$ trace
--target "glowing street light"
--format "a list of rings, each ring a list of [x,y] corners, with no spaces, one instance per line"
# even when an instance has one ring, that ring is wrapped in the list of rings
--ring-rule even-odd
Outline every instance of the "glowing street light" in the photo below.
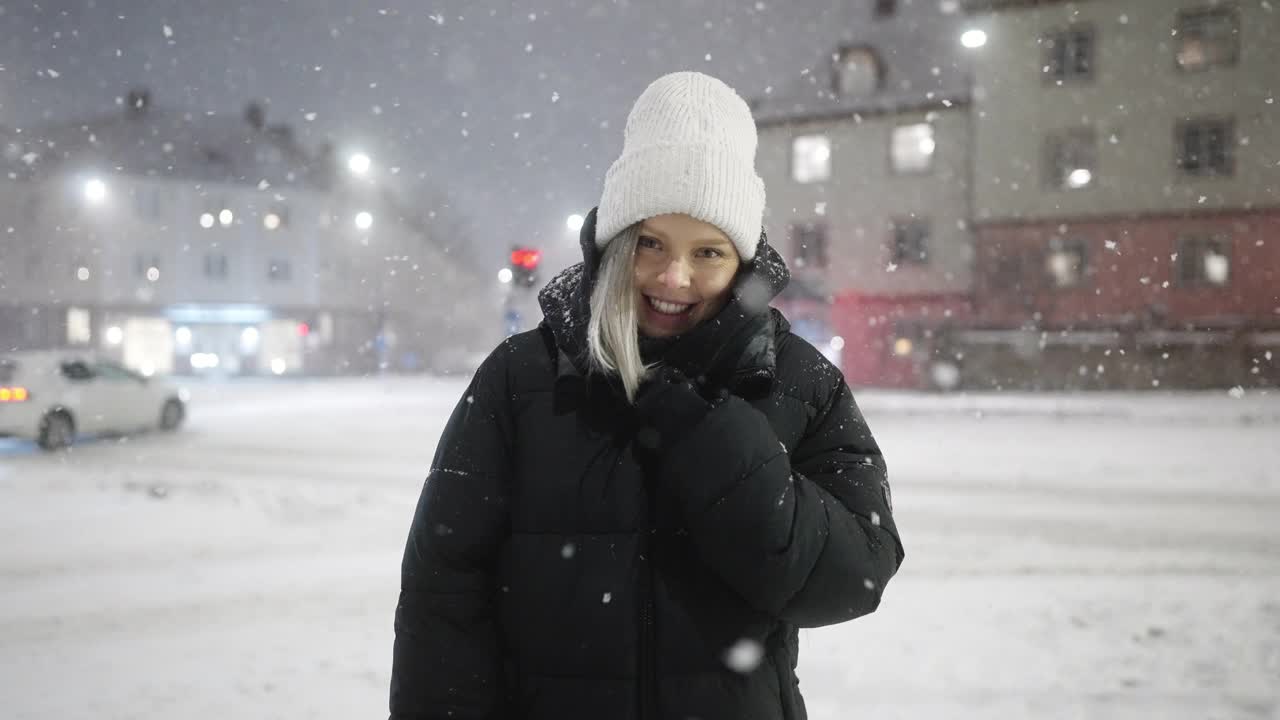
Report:
[[[98,205],[104,202],[106,198],[107,192],[106,184],[100,179],[93,178],[86,181],[84,185],[84,195],[86,200],[91,204]]]
[[[366,154],[362,152],[355,152],[348,157],[348,169],[354,174],[358,176],[363,176],[367,174],[371,167],[371,158]]]
[[[279,228],[281,223],[280,216],[273,212],[266,214],[263,218],[263,224],[266,229],[271,230],[275,230]]]
[[[225,227],[231,225],[234,220],[234,215],[232,210],[223,208],[218,215],[218,219],[221,225]]]
[[[513,278],[513,273],[511,269],[505,267],[498,270],[498,279],[500,283],[507,284],[511,282]]]
[[[111,326],[106,330],[105,337],[107,341],[110,345],[119,345],[123,340],[123,330],[117,326]]]
[[[972,49],[976,49],[984,46],[987,41],[987,34],[983,31],[979,29],[971,29],[964,32],[961,37],[961,43],[965,48]]]
[[[574,232],[580,231],[584,223],[584,217],[578,214],[571,214],[566,221],[567,227]]]
[[[201,214],[199,221],[201,227],[207,229],[212,228],[215,222],[214,214],[207,212]]]
[[[356,214],[354,220],[355,226],[360,230],[369,230],[373,223],[373,216],[368,211],[361,211]]]

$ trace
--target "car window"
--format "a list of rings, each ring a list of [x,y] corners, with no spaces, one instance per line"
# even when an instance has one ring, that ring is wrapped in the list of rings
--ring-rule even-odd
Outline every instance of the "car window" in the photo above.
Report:
[[[78,381],[82,381],[91,379],[95,376],[93,371],[84,361],[73,360],[61,362],[61,371],[63,376],[69,380]]]
[[[123,367],[110,362],[100,361],[95,363],[94,370],[97,375],[105,379],[116,381],[143,381],[142,377]]]

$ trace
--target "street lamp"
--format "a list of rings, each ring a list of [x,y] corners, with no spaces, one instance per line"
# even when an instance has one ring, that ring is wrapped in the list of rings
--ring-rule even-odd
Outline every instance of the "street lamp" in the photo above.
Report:
[[[580,231],[584,223],[584,217],[578,214],[572,214],[566,219],[566,224],[569,229],[575,232]]]
[[[373,216],[368,211],[360,211],[355,215],[354,222],[356,227],[360,230],[369,230],[373,223]]]
[[[349,170],[357,176],[363,176],[367,174],[371,167],[371,158],[366,154],[362,152],[355,152],[349,156],[347,165]]]
[[[513,278],[513,273],[511,269],[504,267],[498,271],[498,279],[500,283],[505,284],[512,282]]]

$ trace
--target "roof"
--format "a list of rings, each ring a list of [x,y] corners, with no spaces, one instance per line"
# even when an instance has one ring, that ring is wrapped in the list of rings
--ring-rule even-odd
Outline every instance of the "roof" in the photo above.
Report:
[[[89,167],[123,174],[202,181],[258,184],[263,179],[276,186],[326,184],[330,170],[325,158],[313,156],[298,144],[287,126],[255,126],[240,114],[196,113],[155,106],[147,101],[141,105],[71,123],[32,127],[0,134],[7,170],[26,177]]]
[[[863,14],[849,17],[839,35],[816,48],[814,62],[786,86],[772,88],[763,96],[749,101],[758,124],[767,126],[807,120],[847,117],[857,114],[880,114],[944,108],[969,103],[969,59],[959,40],[966,19],[958,4],[934,2],[900,3],[893,17],[875,19],[869,9]],[[837,61],[843,50],[869,49],[878,61],[879,88],[873,93],[844,97],[837,92]]]

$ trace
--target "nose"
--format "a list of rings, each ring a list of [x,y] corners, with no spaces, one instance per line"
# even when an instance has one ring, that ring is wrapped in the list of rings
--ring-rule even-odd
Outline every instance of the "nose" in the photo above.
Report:
[[[684,261],[679,259],[674,259],[667,266],[657,279],[665,286],[674,289],[681,289],[690,286],[690,274],[689,269]]]

